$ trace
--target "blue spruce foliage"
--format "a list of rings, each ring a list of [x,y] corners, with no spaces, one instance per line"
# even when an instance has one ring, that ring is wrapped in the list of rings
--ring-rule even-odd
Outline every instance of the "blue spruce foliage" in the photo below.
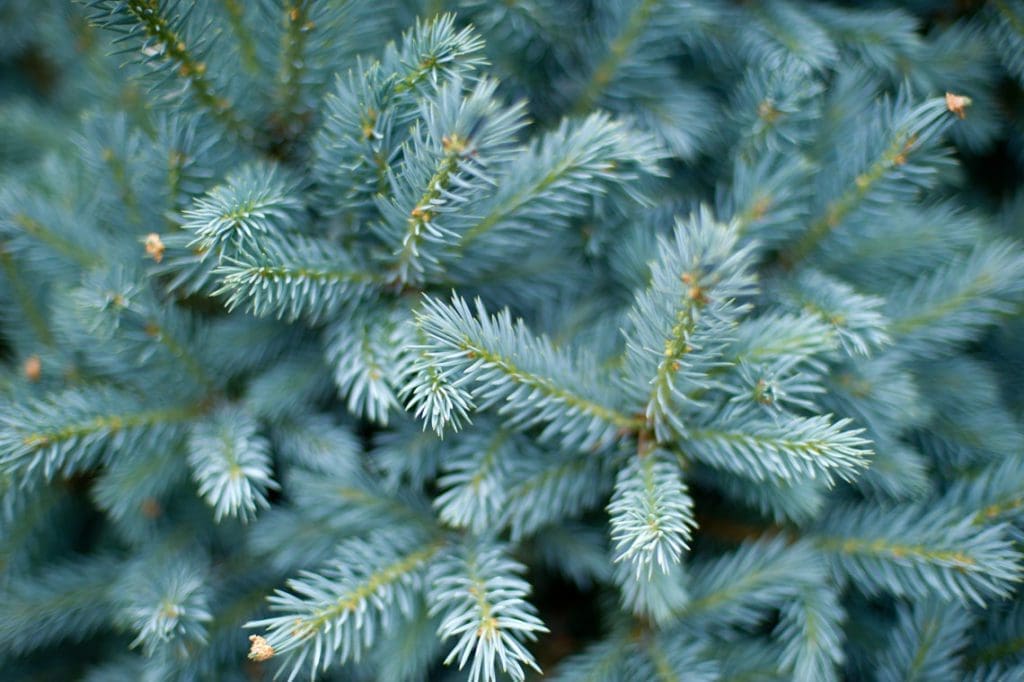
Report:
[[[1024,0],[876,2],[625,0],[6,0],[0,7],[0,673],[5,680],[366,680],[406,681],[895,680],[1005,682],[1024,675]]]

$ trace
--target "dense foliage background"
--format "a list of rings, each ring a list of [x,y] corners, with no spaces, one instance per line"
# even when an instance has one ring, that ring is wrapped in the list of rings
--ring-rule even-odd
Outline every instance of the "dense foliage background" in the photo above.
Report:
[[[618,0],[0,0],[0,676],[5,680],[259,680],[275,675],[353,680],[548,678],[563,680],[1024,680],[1021,532],[1024,504],[1024,1],[869,2]]]

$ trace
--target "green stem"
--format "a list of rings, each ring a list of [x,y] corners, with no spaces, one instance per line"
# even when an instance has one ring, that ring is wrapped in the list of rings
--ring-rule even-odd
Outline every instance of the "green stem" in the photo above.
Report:
[[[551,379],[523,370],[516,365],[513,360],[492,352],[478,344],[474,344],[468,337],[464,337],[461,349],[470,353],[504,372],[513,382],[529,386],[548,396],[582,412],[596,417],[627,431],[636,431],[644,425],[643,419],[632,418],[622,413],[577,395],[555,384]]]
[[[1017,637],[998,642],[976,651],[965,657],[971,668],[981,663],[989,663],[1003,659],[1013,657],[1024,650],[1024,637]]]
[[[46,244],[76,262],[81,266],[87,268],[99,263],[99,259],[50,229],[35,219],[25,214],[14,214],[12,220],[14,224],[27,234]]]
[[[255,42],[253,36],[244,22],[244,8],[241,0],[222,0],[229,18],[229,22],[238,39],[243,66],[249,73],[256,74],[259,70],[255,47]]]
[[[406,232],[394,269],[396,278],[402,282],[410,281],[408,270],[417,256],[419,246],[423,239],[424,232],[434,219],[433,204],[449,185],[453,174],[458,170],[460,157],[465,144],[457,135],[453,134],[449,137],[445,137],[445,152],[439,161],[436,169],[427,184],[427,188],[411,211],[406,223]]]
[[[183,362],[186,368],[205,388],[210,389],[214,388],[214,383],[205,370],[190,352],[161,326],[151,321],[145,327],[146,333],[165,346],[172,356]]]
[[[951,565],[959,569],[976,566],[976,560],[963,552],[955,550],[934,550],[922,545],[914,545],[894,542],[884,539],[871,540],[856,538],[832,537],[817,537],[816,544],[825,551],[877,557],[881,556],[897,560],[914,559]]]
[[[591,75],[590,79],[572,108],[573,113],[580,114],[590,111],[611,80],[630,49],[642,33],[653,11],[659,0],[642,0],[630,15],[622,32],[611,44],[607,55]]]
[[[128,179],[127,167],[123,159],[119,158],[112,149],[107,148],[102,151],[102,159],[110,169],[114,179],[120,190],[120,198],[127,211],[130,222],[137,226],[142,224],[142,219],[134,191]]]
[[[908,155],[915,146],[917,139],[906,130],[897,130],[890,144],[881,155],[866,171],[855,178],[853,185],[836,200],[830,203],[823,215],[814,221],[808,230],[785,257],[786,263],[791,266],[802,260],[861,203],[879,181],[895,168],[906,163]]]
[[[974,525],[978,525],[986,523],[1009,512],[1013,512],[1024,508],[1024,496],[1017,495],[991,503],[976,513],[973,520]]]
[[[189,407],[181,407],[147,410],[133,413],[100,416],[86,421],[68,425],[49,432],[35,432],[25,435],[22,440],[24,445],[37,449],[74,439],[105,432],[112,433],[133,428],[151,426],[158,424],[187,421],[203,413],[202,404]]]
[[[934,645],[939,633],[940,623],[933,620],[925,623],[919,646],[907,672],[906,680],[916,680],[926,660],[929,651]]]
[[[14,259],[2,245],[0,245],[0,266],[4,271],[16,299],[20,305],[29,324],[37,337],[44,345],[52,347],[55,343],[55,339],[49,327],[46,317],[37,304],[37,297],[29,289],[26,282],[20,274],[17,264]]]
[[[894,320],[890,325],[889,329],[893,336],[902,336],[935,322],[963,307],[970,304],[991,285],[991,277],[987,272],[983,272],[969,287],[936,305],[915,315]]]
[[[372,574],[328,607],[318,610],[309,618],[297,619],[293,631],[294,638],[296,642],[312,637],[318,632],[327,627],[329,623],[346,613],[356,611],[381,588],[396,582],[431,559],[444,547],[444,543],[438,542],[427,547],[404,556],[397,561]]]
[[[575,165],[575,159],[565,159],[536,183],[526,187],[506,199],[495,207],[485,216],[466,231],[454,249],[455,255],[460,256],[477,240],[496,226],[499,222],[515,212],[572,170]]]
[[[664,395],[669,402],[673,396],[671,388],[672,376],[680,370],[683,358],[692,350],[688,341],[696,326],[696,311],[703,306],[705,294],[699,284],[699,273],[681,273],[680,277],[688,287],[680,306],[676,312],[675,322],[666,341],[663,353],[652,382],[653,386],[648,398],[647,411],[650,416],[647,422],[651,422],[654,415],[651,410],[657,406],[658,395]],[[665,412],[659,408],[658,412]]]
[[[127,10],[143,28],[147,36],[154,40],[157,48],[162,50],[163,58],[178,65],[178,73],[187,80],[189,87],[199,103],[207,109],[232,132],[244,139],[251,139],[253,133],[236,112],[229,101],[216,95],[213,85],[206,72],[206,65],[194,57],[181,36],[171,28],[171,21],[162,14],[159,0],[127,0]]]
[[[295,0],[285,8],[286,12],[285,19],[286,29],[282,38],[279,80],[279,94],[282,108],[294,114],[299,108],[298,104],[301,94],[300,89],[304,67],[304,53],[308,33],[314,28],[313,22],[309,21],[309,8],[306,0]]]

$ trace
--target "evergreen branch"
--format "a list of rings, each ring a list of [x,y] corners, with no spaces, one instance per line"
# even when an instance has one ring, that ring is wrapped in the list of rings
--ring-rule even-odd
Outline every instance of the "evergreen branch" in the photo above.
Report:
[[[324,241],[297,237],[275,241],[270,252],[246,250],[225,258],[215,271],[220,277],[220,287],[213,293],[226,296],[226,307],[233,309],[243,304],[248,311],[258,316],[273,316],[294,320],[301,316],[316,320],[332,315],[345,306],[355,304],[373,284],[384,284],[381,275],[357,269],[347,253]]]
[[[832,586],[823,583],[801,589],[796,597],[783,606],[778,624],[773,632],[773,637],[783,643],[781,667],[792,672],[793,680],[801,682],[834,682],[840,679],[840,670],[845,660],[843,646],[845,635],[843,627],[847,615],[839,601],[837,592]]]
[[[79,246],[32,217],[23,213],[16,213],[8,219],[14,227],[25,234],[38,240],[84,268],[88,268],[100,264],[100,259],[94,254],[84,250]]]
[[[606,444],[617,438],[620,429],[637,429],[638,422],[608,404],[613,402],[610,392],[595,381],[581,381],[580,377],[594,374],[577,365],[576,359],[554,349],[546,338],[532,337],[523,323],[513,324],[510,313],[505,310],[493,316],[488,315],[481,301],[477,300],[475,317],[465,300],[454,295],[450,306],[428,297],[417,314],[417,323],[429,340],[428,351],[446,377],[455,376],[458,382],[474,382],[473,394],[483,409],[500,403],[499,414],[507,415],[508,425],[517,428],[525,428],[544,423],[542,438],[559,436],[566,447],[588,449]]]
[[[689,576],[682,563],[670,564],[667,571],[638,572],[632,564],[620,562],[615,565],[613,576],[614,583],[619,587],[621,606],[638,618],[652,622],[661,626],[666,626],[677,621],[680,613],[684,611],[690,599],[689,584]]]
[[[748,20],[751,26],[744,26],[741,40],[745,44],[748,59],[753,63],[772,70],[788,67],[805,77],[808,71],[821,71],[829,67],[839,58],[840,54],[828,33],[798,5],[780,2],[771,2],[749,7]]]
[[[903,605],[899,608],[895,630],[890,636],[892,644],[883,656],[880,668],[877,672],[879,680],[883,682],[923,682],[931,680],[950,679],[960,675],[960,653],[966,645],[971,619],[963,608],[952,606],[939,600],[933,599],[920,602],[912,608]]]
[[[229,130],[243,139],[252,138],[252,130],[228,100],[218,94],[215,86],[207,73],[206,65],[187,45],[181,31],[181,19],[172,15],[175,4],[160,0],[83,0],[92,11],[92,19],[97,25],[123,34],[119,40],[136,39],[142,62],[164,60],[168,69],[174,69],[186,82],[195,99]]]
[[[693,516],[693,503],[680,476],[679,467],[666,453],[656,451],[632,458],[618,474],[614,494],[608,507],[612,537],[617,549],[616,562],[628,560],[639,576],[645,573],[649,580],[656,565],[664,573],[669,573],[670,566],[679,562],[683,551],[687,549],[689,540],[696,523]]]
[[[906,505],[902,507],[852,506],[832,507],[817,529],[815,543],[830,556],[835,566],[867,592],[888,591],[896,595],[923,598],[934,596],[985,605],[986,599],[1006,595],[1021,578],[1021,556],[1005,537],[1005,526],[978,527],[958,509],[931,508],[919,505]]]
[[[537,558],[537,563],[553,570],[582,589],[588,589],[595,584],[608,582],[613,577],[613,570],[607,559],[607,536],[606,529],[581,521],[577,522],[569,520],[559,525],[547,525],[543,532],[532,538],[531,547]]]
[[[824,323],[830,326],[839,342],[848,355],[866,356],[892,342],[888,332],[890,322],[882,312],[885,302],[881,297],[860,294],[846,283],[814,270],[806,270],[798,275],[790,295],[793,306],[818,316]]]
[[[479,80],[469,94],[464,95],[462,81],[456,80],[442,86],[434,97],[428,98],[422,109],[425,131],[414,130],[410,141],[404,146],[401,174],[389,170],[389,181],[393,195],[388,202],[378,201],[378,206],[393,240],[401,236],[393,269],[399,282],[422,281],[425,268],[438,265],[438,254],[429,251],[457,236],[460,224],[466,220],[461,215],[474,200],[478,201],[493,189],[495,182],[490,168],[500,165],[510,155],[518,132],[526,123],[523,103],[507,108],[500,107],[494,97],[497,81]]]
[[[695,638],[672,632],[657,634],[651,633],[639,643],[638,651],[627,662],[625,679],[646,680],[656,680],[660,682],[675,682],[682,679],[698,682],[713,682],[720,679],[717,661],[709,660],[705,642]]]
[[[283,7],[285,11],[284,21],[286,27],[281,39],[278,81],[278,98],[281,104],[292,116],[302,112],[297,107],[302,101],[300,90],[303,80],[306,60],[304,54],[306,49],[308,34],[317,28],[314,22],[310,21],[310,0],[292,0]]]
[[[320,415],[311,412],[311,407],[333,392],[329,377],[325,376],[325,364],[318,348],[308,347],[273,365],[253,378],[249,385],[243,404],[247,412],[256,418],[273,424],[276,429],[281,429],[300,438],[306,424],[316,420],[321,426],[324,439],[332,440],[337,431],[329,421],[319,420]],[[329,465],[326,459],[318,463],[311,451],[308,458],[301,456],[306,467],[317,469]],[[319,452],[319,448],[312,447],[312,451]],[[298,431],[290,430],[293,425]]]
[[[442,80],[450,79],[486,63],[482,55],[484,43],[471,27],[467,27],[456,33],[454,29],[455,15],[450,13],[432,17],[425,21],[418,20],[413,28],[403,36],[402,46],[398,54],[388,54],[384,61],[391,71],[401,76],[394,85],[394,91],[398,94],[416,91],[423,82],[428,81],[433,85]]]
[[[869,442],[858,435],[864,431],[847,429],[851,422],[848,418],[832,422],[831,415],[811,417],[790,417],[777,423],[753,420],[733,425],[729,424],[696,426],[690,429],[684,442],[687,453],[711,466],[760,481],[770,477],[791,480],[821,477],[830,486],[835,475],[844,480],[852,480],[860,470],[868,466]]]
[[[111,350],[115,349],[122,360],[111,373],[115,374],[131,360],[139,367],[156,367],[159,360],[173,364],[175,370],[183,369],[209,394],[215,387],[215,381],[201,360],[201,352],[198,347],[195,318],[185,311],[161,306],[148,288],[140,286],[133,273],[121,268],[115,268],[109,271],[93,270],[86,274],[81,286],[71,291],[70,297],[76,314],[92,336],[105,342]],[[163,351],[163,357],[154,357],[158,349]]]
[[[130,646],[134,648],[141,645],[146,656],[152,657],[162,650],[170,648],[180,657],[186,657],[191,647],[207,642],[207,623],[214,619],[209,609],[210,591],[204,580],[204,572],[195,563],[178,559],[175,563],[165,564],[144,560],[129,568],[129,573],[118,591],[118,600],[122,602],[121,613],[137,634]]]
[[[325,562],[335,557],[339,540],[402,528],[416,529],[430,535],[440,534],[440,528],[428,501],[421,495],[407,489],[390,489],[360,469],[340,469],[334,470],[293,470],[285,481],[288,492],[302,491],[292,510],[273,510],[260,518],[260,532],[252,537],[256,554],[272,563],[279,572],[288,572]]]
[[[874,159],[853,180],[853,184],[838,197],[828,204],[823,214],[813,220],[805,233],[783,257],[789,265],[800,262],[813,251],[822,240],[854,211],[876,194],[882,194],[887,183],[914,180],[913,165],[909,163],[915,153],[928,147],[952,121],[945,98],[934,98],[910,109],[904,101],[897,101],[884,124],[885,130],[881,134],[887,138],[887,142]]]
[[[182,211],[185,221],[181,227],[195,235],[189,246],[206,254],[219,252],[242,242],[254,243],[265,235],[295,230],[303,219],[303,203],[298,197],[298,180],[278,166],[268,163],[258,163],[245,166],[228,176],[224,182],[194,201],[193,208]]]
[[[660,0],[639,0],[629,14],[620,34],[609,44],[607,54],[590,76],[572,108],[574,113],[579,114],[591,111],[605,89],[612,80],[620,63],[626,58],[630,50],[643,33]]]
[[[402,143],[409,134],[408,125],[422,104],[419,97],[471,73],[485,62],[482,55],[483,41],[469,28],[455,32],[454,15],[446,14],[427,21],[418,21],[413,29],[404,34],[399,48],[389,47],[382,62],[367,64],[358,61],[358,69],[337,77],[334,92],[326,96],[324,122],[314,144],[313,173],[322,186],[320,195],[328,213],[349,209],[364,210],[373,206],[377,194],[386,192],[391,165],[399,154]],[[422,88],[427,82],[432,88]]]
[[[974,643],[965,653],[965,662],[972,667],[979,664],[1010,663],[1024,663],[1024,602],[1017,600],[1000,608],[988,610],[978,627],[974,628]]]
[[[1017,455],[993,463],[985,467],[975,476],[958,481],[943,495],[942,504],[947,507],[959,509],[966,514],[972,514],[972,522],[976,525],[986,525],[1001,520],[1012,520],[1020,517],[1024,509],[1024,492],[1019,485],[1024,467],[1024,459]]]
[[[119,567],[110,555],[99,554],[91,557],[71,557],[60,564],[38,567],[32,572],[5,581],[0,591],[4,617],[0,619],[0,650],[6,655],[22,655],[65,640],[82,640],[112,620],[111,599],[111,576]]]
[[[243,0],[221,0],[228,16],[230,25],[238,40],[243,66],[249,73],[256,74],[259,69],[256,53],[255,38],[245,23],[245,12]]]
[[[511,538],[516,541],[534,534],[546,525],[577,516],[583,511],[595,508],[604,502],[613,482],[613,476],[606,458],[597,458],[584,455],[566,455],[554,458],[549,454],[544,458],[534,458],[530,463],[518,470],[509,485],[501,525],[509,525]]]
[[[731,215],[737,231],[744,237],[751,236],[768,245],[774,245],[792,235],[794,228],[807,222],[811,189],[808,182],[813,166],[803,157],[794,158],[787,154],[761,152],[759,160],[748,162],[738,158],[735,164],[728,194],[720,199],[719,215]],[[759,98],[755,108],[764,111],[759,102],[767,101]]]
[[[402,246],[397,255],[395,268],[399,282],[406,282],[414,278],[411,270],[416,268],[414,263],[420,256],[420,243],[426,239],[441,240],[446,234],[435,225],[433,209],[436,205],[442,202],[442,198],[459,166],[461,140],[456,136],[454,142],[449,142],[434,171],[427,182],[426,189],[410,211],[406,223],[406,233],[402,240]]]
[[[1012,313],[1024,294],[1024,254],[1014,243],[996,242],[976,249],[970,256],[917,281],[910,289],[891,298],[889,315],[893,320],[890,329],[901,341],[926,354],[973,339],[981,329],[993,323],[999,315]]]
[[[797,315],[779,312],[771,312],[757,317],[744,319],[735,329],[730,345],[723,353],[725,360],[733,366],[744,364],[758,365],[782,360],[795,366],[802,364],[818,365],[817,357],[836,349],[836,335],[819,315],[807,313]]]
[[[505,549],[500,545],[482,542],[477,546],[464,548],[460,553],[451,553],[444,556],[431,568],[430,613],[444,615],[437,633],[444,639],[457,637],[458,641],[445,660],[446,665],[456,660],[461,671],[472,656],[468,679],[472,682],[495,682],[498,667],[517,682],[523,682],[525,676],[524,665],[541,672],[534,658],[522,643],[535,639],[536,633],[548,631],[537,616],[534,607],[525,601],[531,586],[518,576],[525,571],[525,567],[505,556]]]
[[[269,507],[266,491],[280,488],[272,477],[270,467],[269,442],[256,434],[257,424],[241,410],[225,409],[194,426],[189,442],[189,463],[198,486],[200,496],[215,510],[215,520],[219,521],[227,516],[238,517],[244,522],[255,517],[257,509]]]
[[[746,543],[737,550],[716,559],[696,563],[692,568],[690,585],[691,599],[681,614],[684,618],[703,624],[730,624],[751,623],[771,609],[782,607],[796,596],[803,586],[812,586],[820,583],[822,574],[821,563],[809,545],[803,543],[788,545],[781,539],[764,539],[751,543]]]
[[[59,523],[64,517],[70,500],[64,491],[41,486],[38,481],[20,482],[12,476],[5,475],[0,480],[0,575],[13,576],[19,573],[26,565],[30,565],[41,542],[48,539],[40,530]]]
[[[1015,6],[1006,0],[993,0],[990,6],[994,8],[996,17],[995,50],[1009,71],[1020,81],[1024,81],[1024,12],[1019,6]]]
[[[761,641],[750,638],[745,638],[730,643],[723,655],[719,657],[721,668],[721,679],[737,682],[792,682],[792,675],[780,669],[776,647],[770,646]]]
[[[214,380],[186,344],[176,338],[169,326],[160,324],[154,320],[150,320],[145,323],[145,334],[165,347],[172,357],[182,362],[186,371],[210,392],[215,387]]]
[[[361,445],[351,428],[336,423],[335,419],[325,414],[305,413],[293,414],[275,425],[272,432],[275,451],[282,457],[310,471],[345,473],[358,469]]]
[[[139,200],[128,176],[129,171],[125,159],[116,154],[110,147],[104,149],[102,156],[102,161],[109,170],[112,177],[119,190],[119,197],[129,220],[134,226],[138,227],[142,225],[143,219],[139,209]]]
[[[457,432],[469,421],[469,414],[475,407],[471,396],[466,390],[457,384],[448,380],[428,350],[429,341],[420,325],[415,326],[416,339],[415,356],[407,368],[400,391],[400,397],[404,399],[406,410],[413,411],[416,419],[421,420],[425,429],[428,424],[438,437],[443,437],[445,428],[450,427]]]
[[[1024,449],[1024,434],[1015,415],[1009,412],[1003,401],[1001,381],[998,368],[963,355],[946,359],[940,365],[925,373],[918,369],[917,392],[929,396],[930,413],[927,422],[920,420],[920,411],[915,414],[920,422],[914,439],[942,464],[962,470],[961,479],[966,481],[978,476],[984,479],[983,470],[973,468],[1001,462],[1012,463]]]
[[[349,539],[338,547],[336,559],[319,573],[304,571],[298,578],[287,581],[291,592],[277,590],[269,599],[271,610],[283,615],[246,623],[247,628],[266,628],[268,634],[263,642],[272,656],[285,656],[283,666],[290,669],[288,679],[293,680],[308,662],[310,670],[327,670],[331,665],[359,659],[389,623],[409,615],[414,596],[422,590],[423,574],[426,564],[439,553],[444,545],[438,542],[424,544],[414,535],[394,529],[386,533],[375,534],[366,539]]]
[[[140,521],[140,510],[145,524],[159,507],[161,502],[168,499],[170,491],[178,487],[187,478],[187,466],[177,448],[168,448],[162,451],[124,453],[109,463],[100,474],[90,492],[90,496],[97,506],[126,527]]]
[[[400,312],[388,314],[372,315],[356,314],[328,328],[326,343],[326,353],[329,363],[334,369],[334,380],[341,394],[347,396],[347,406],[350,412],[383,425],[389,422],[389,412],[399,406],[396,395],[408,363],[405,331],[412,325]]]
[[[0,469],[26,478],[38,469],[48,479],[59,471],[66,474],[92,466],[98,457],[107,451],[141,449],[158,445],[165,448],[176,437],[180,424],[191,420],[203,412],[205,405],[175,406],[156,406],[140,404],[134,397],[111,389],[74,389],[9,407],[0,418]]]
[[[483,430],[478,427],[464,433],[449,453],[437,483],[441,492],[433,501],[442,521],[456,528],[469,528],[478,535],[490,528],[505,510],[510,478],[509,466],[521,450],[521,443],[513,439],[513,435],[499,427]]]
[[[656,165],[662,154],[652,144],[600,112],[578,121],[563,120],[558,129],[536,140],[499,178],[499,190],[485,208],[483,215],[465,230],[453,250],[453,257],[460,257],[481,239],[498,229],[522,229],[530,233],[536,221],[546,225],[552,221],[563,222],[583,212],[594,194],[602,194],[639,176],[659,174]],[[634,194],[632,198],[639,200],[642,195]]]
[[[779,524],[790,522],[805,523],[817,517],[827,500],[828,488],[821,479],[784,480],[768,478],[752,486],[749,478],[730,474],[718,470],[695,467],[692,475],[695,481],[719,490],[728,498],[739,502]]]
[[[40,308],[36,297],[19,271],[18,264],[7,249],[5,244],[0,243],[0,266],[25,317],[39,341],[47,346],[54,346],[55,339],[46,316]]]
[[[646,419],[660,442],[671,440],[673,432],[685,433],[688,427],[682,420],[680,405],[693,401],[690,393],[705,386],[705,377],[717,350],[703,347],[698,330],[710,338],[722,335],[745,308],[734,301],[752,293],[755,279],[748,269],[754,247],[737,248],[738,234],[730,227],[715,223],[709,212],[703,208],[687,222],[677,221],[672,242],[666,239],[659,242],[660,260],[651,267],[651,283],[648,289],[638,296],[630,314],[632,331],[626,339],[627,378],[638,397],[642,393]]]

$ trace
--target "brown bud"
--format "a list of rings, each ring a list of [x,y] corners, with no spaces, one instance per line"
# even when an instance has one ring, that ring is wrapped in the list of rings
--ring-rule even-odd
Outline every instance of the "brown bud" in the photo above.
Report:
[[[149,233],[145,240],[145,248],[147,255],[151,256],[155,262],[159,263],[161,262],[166,248],[158,233]]]
[[[160,516],[162,512],[161,504],[151,497],[147,497],[141,504],[141,511],[144,516],[149,519],[154,519]]]
[[[248,657],[250,659],[259,662],[265,661],[273,657],[275,652],[273,648],[264,637],[257,635],[251,635],[249,638],[251,645]]]
[[[25,360],[23,367],[24,374],[27,380],[33,383],[39,381],[41,374],[41,361],[38,355],[33,355]]]
[[[950,92],[946,92],[945,97],[946,105],[948,110],[956,115],[963,120],[966,116],[965,109],[972,104],[971,98],[963,95],[958,95]]]

